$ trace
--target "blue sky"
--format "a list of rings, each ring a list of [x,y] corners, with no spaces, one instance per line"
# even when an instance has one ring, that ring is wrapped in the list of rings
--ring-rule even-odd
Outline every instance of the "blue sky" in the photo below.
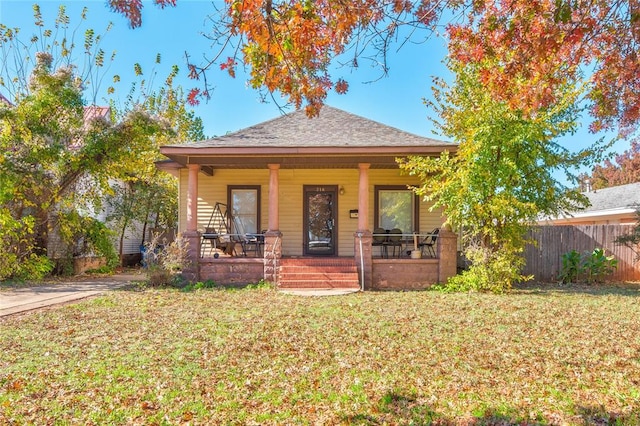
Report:
[[[40,3],[46,26],[51,26],[61,3],[66,5],[72,28],[80,22],[80,9],[88,6],[88,26],[100,34],[110,21],[114,27],[105,37],[102,45],[107,54],[116,49],[116,59],[108,74],[119,74],[123,81],[119,84],[118,93],[124,97],[133,76],[133,63],[140,63],[148,79],[151,75],[157,53],[162,54],[162,65],[155,67],[157,71],[156,86],[162,83],[172,64],[176,64],[182,69],[177,83],[187,90],[198,83],[188,79],[184,59],[185,51],[194,59],[212,51],[210,43],[202,34],[210,29],[205,16],[213,12],[212,2],[208,0],[178,0],[177,7],[161,10],[145,0],[142,27],[134,30],[129,28],[124,17],[111,12],[105,5],[105,0],[73,1],[64,2],[47,0]],[[444,38],[434,36],[427,43],[417,44],[407,43],[396,52],[398,46],[394,46],[389,56],[389,75],[373,82],[380,74],[379,70],[371,68],[367,61],[361,60],[359,69],[353,72],[348,68],[336,68],[333,75],[343,77],[351,84],[347,95],[329,94],[328,104],[406,131],[425,136],[434,137],[432,124],[427,117],[434,114],[423,104],[423,98],[430,96],[431,76],[448,77],[446,69],[441,62],[446,54]],[[273,102],[261,104],[258,92],[247,87],[244,76],[240,72],[234,80],[224,72],[215,69],[208,75],[215,87],[210,100],[196,107],[195,111],[203,120],[207,136],[222,135],[278,116],[282,113]],[[21,28],[23,37],[34,30],[32,8],[33,0],[0,0],[0,22],[8,26]],[[583,147],[595,140],[595,136],[588,134],[585,126],[576,135],[562,140],[568,147],[576,149]],[[629,143],[619,142],[614,149],[620,153],[627,148]],[[78,37],[79,44],[83,37]]]

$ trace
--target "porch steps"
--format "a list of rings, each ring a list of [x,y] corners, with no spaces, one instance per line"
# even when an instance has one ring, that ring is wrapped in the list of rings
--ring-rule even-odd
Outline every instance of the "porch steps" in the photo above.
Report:
[[[328,258],[282,258],[280,264],[278,289],[359,289],[360,285],[357,267],[353,258],[341,258],[332,257]]]

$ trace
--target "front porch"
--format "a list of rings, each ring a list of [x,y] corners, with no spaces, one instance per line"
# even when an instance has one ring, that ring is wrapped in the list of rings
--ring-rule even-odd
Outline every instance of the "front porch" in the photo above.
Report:
[[[409,250],[404,250],[400,257],[384,257],[382,249],[373,245],[373,234],[357,233],[354,237],[355,256],[282,256],[282,235],[278,233],[266,233],[263,257],[256,257],[207,253],[203,255],[200,251],[202,236],[198,232],[190,237],[190,257],[193,266],[187,273],[189,279],[196,281],[212,280],[221,285],[230,286],[238,286],[257,282],[264,280],[272,283],[279,289],[350,289],[373,290],[421,290],[443,281],[456,273],[457,240],[455,234],[443,228],[439,234],[434,250],[436,257],[412,258]],[[411,244],[404,248],[414,248]]]

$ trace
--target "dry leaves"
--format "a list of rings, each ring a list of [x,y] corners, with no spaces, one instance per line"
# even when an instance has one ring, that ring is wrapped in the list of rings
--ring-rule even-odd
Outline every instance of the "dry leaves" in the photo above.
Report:
[[[79,304],[4,320],[0,332],[0,423],[259,424],[604,424],[618,420],[622,424],[640,424],[640,295],[637,290],[600,289],[595,291],[526,290],[503,296],[476,294],[442,294],[433,292],[367,293],[331,298],[301,298],[264,290],[178,292],[173,290],[122,291]]]

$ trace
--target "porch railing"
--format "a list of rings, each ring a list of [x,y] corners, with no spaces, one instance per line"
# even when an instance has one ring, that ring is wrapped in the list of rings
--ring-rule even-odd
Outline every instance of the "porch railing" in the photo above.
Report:
[[[378,255],[374,252],[372,257],[385,258],[438,258],[438,249],[439,241],[437,232],[423,233],[410,233],[392,232],[392,230],[386,230],[383,232],[377,231],[372,234],[373,238],[372,246],[379,249]]]
[[[393,233],[389,230],[382,233],[372,233],[373,239],[372,245],[373,249],[372,257],[377,258],[438,258],[439,247],[438,233]],[[225,233],[221,234],[203,232],[201,236],[201,242],[200,253],[201,257],[248,257],[251,253],[253,257],[263,257],[264,245],[264,233],[239,234]]]
[[[201,232],[200,255],[202,259],[208,251],[208,255],[218,259],[221,255],[226,256],[247,257],[249,253],[253,253],[255,257],[262,257],[264,245],[264,233],[245,233],[241,234],[233,233],[223,233]]]

